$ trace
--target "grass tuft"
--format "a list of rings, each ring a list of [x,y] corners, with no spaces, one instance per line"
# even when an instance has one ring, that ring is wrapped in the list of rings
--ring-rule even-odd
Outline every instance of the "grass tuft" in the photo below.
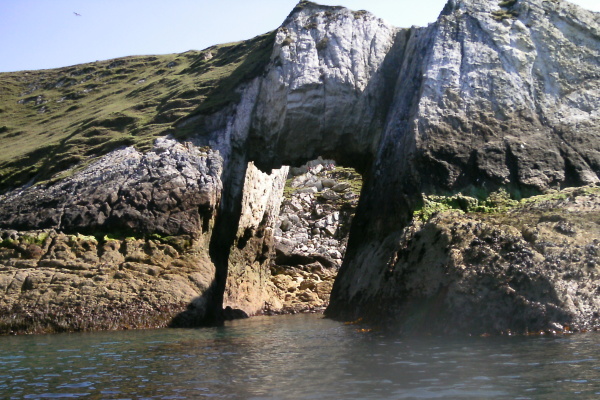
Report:
[[[514,19],[518,17],[518,12],[512,9],[516,5],[519,0],[505,0],[499,2],[499,6],[505,9],[494,11],[492,13],[492,18],[499,22],[508,19]]]

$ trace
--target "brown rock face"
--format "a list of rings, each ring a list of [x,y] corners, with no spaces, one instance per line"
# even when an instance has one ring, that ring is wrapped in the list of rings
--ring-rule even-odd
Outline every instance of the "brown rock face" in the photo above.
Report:
[[[180,313],[192,307],[200,317],[206,314],[210,300],[208,296],[214,274],[214,266],[206,254],[202,240],[196,240],[189,236],[148,239],[127,238],[119,240],[79,235],[67,235],[51,230],[21,232],[1,230],[0,261],[0,289],[4,294],[0,299],[0,333],[20,332],[35,333],[62,331],[149,328],[169,326]]]
[[[232,163],[235,172],[246,171],[241,178],[230,171],[227,176],[229,203],[241,198],[241,205],[227,209],[222,204],[222,159],[218,153],[203,150],[190,143],[183,144],[169,139],[160,139],[152,152],[142,154],[131,148],[116,151],[72,177],[51,185],[34,187],[5,195],[2,211],[5,225],[29,230],[38,225],[69,232],[86,232],[93,236],[83,236],[79,233],[69,235],[55,231],[6,231],[3,237],[3,257],[0,261],[0,277],[6,288],[0,312],[5,318],[3,332],[46,332],[66,330],[113,329],[137,327],[190,326],[217,322],[229,316],[222,314],[222,307],[241,308],[246,314],[256,314],[268,299],[268,263],[273,241],[272,229],[278,212],[287,168],[271,174],[262,173],[252,164]],[[232,236],[228,230],[237,228],[238,233]],[[234,185],[241,180],[243,186]]]

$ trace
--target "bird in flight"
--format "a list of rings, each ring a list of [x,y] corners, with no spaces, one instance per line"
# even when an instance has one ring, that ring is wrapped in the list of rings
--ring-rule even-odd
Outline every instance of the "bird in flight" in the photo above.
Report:
[[[76,12],[74,12],[74,15],[79,17],[83,16],[82,15]]]

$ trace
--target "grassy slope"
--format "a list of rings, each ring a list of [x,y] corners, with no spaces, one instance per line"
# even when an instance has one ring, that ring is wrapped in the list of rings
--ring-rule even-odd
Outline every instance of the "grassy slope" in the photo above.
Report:
[[[238,85],[258,75],[269,60],[275,33],[271,33],[243,42],[215,46],[202,51],[190,51],[185,53],[159,56],[135,56],[50,70],[26,71],[0,74],[0,141],[4,150],[0,153],[0,192],[32,182],[38,182],[66,175],[71,167],[84,165],[91,160],[123,145],[134,145],[142,150],[149,149],[154,138],[171,132],[181,137],[193,130],[187,127],[185,132],[176,132],[174,126],[177,121],[189,115],[213,112],[223,106],[238,99],[235,89]]]

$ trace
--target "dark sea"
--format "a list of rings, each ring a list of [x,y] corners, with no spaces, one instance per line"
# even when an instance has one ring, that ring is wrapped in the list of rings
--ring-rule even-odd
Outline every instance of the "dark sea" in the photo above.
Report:
[[[362,327],[323,319],[322,315],[263,317],[235,321],[218,328],[156,330],[0,337],[0,399],[363,399],[600,399],[600,333],[591,333],[552,337],[409,337],[365,331]]]

